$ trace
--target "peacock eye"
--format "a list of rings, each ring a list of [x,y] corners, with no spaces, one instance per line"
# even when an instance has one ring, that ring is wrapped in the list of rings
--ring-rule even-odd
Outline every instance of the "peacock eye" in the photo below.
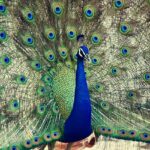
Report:
[[[40,64],[39,65],[38,63],[34,65],[38,68],[40,68]]]
[[[29,145],[30,143],[30,141],[27,141],[26,144]]]
[[[10,61],[9,57],[5,57],[4,59],[5,63],[9,63]]]
[[[119,134],[122,135],[126,135],[126,131],[122,129],[122,130],[119,131]]]
[[[144,138],[147,138],[148,136],[147,132],[146,134],[145,132],[143,135]]]
[[[130,90],[130,91],[127,92],[127,97],[130,99],[135,99],[137,95],[135,91]]]
[[[32,12],[30,12],[27,14],[27,18],[30,20],[34,19],[33,18]]]
[[[22,36],[22,41],[24,45],[25,43],[25,45],[30,47],[34,47],[35,43],[34,39],[30,34],[26,33],[26,34]]]
[[[91,41],[94,46],[99,46],[102,42],[102,38],[100,34],[98,33],[93,33],[91,36]]]
[[[88,17],[91,17],[93,14],[91,10],[89,9],[85,12]]]
[[[6,33],[5,32],[1,32],[0,34],[0,38],[4,39],[6,37]]]
[[[14,144],[11,148],[11,150],[17,150],[17,148]]]
[[[26,140],[24,143],[25,148],[31,148],[32,144],[31,140]]]
[[[46,58],[49,62],[54,62],[55,60],[55,56],[52,50],[48,50],[47,52],[46,50],[44,54]]]
[[[120,26],[120,30],[119,28],[120,32],[120,33],[125,34],[129,34],[127,33],[131,32],[131,27],[126,23],[122,23]]]
[[[132,131],[129,131],[129,136],[133,137],[136,136],[136,132],[134,130],[130,130]]]
[[[0,42],[2,42],[6,40],[7,40],[8,35],[7,34],[5,31],[1,30],[0,31]]]
[[[0,5],[0,12],[4,12],[6,9],[7,8],[3,5]]]
[[[51,134],[53,140],[55,140],[59,139],[61,135],[60,131],[55,130],[57,131],[52,131]]]
[[[77,36],[77,28],[75,26],[71,26],[69,24],[66,28],[66,34],[69,40],[74,41],[72,40],[76,40]]]
[[[11,58],[7,55],[3,55],[0,59],[1,64],[6,67],[7,65],[8,67],[11,63]]]
[[[54,58],[54,57],[51,53],[49,56],[50,61],[51,60],[55,59]]]
[[[85,5],[83,9],[84,11],[84,16],[88,19],[93,19],[95,15],[96,10],[94,6],[90,5],[86,5],[86,7]]]
[[[147,133],[143,133],[141,134],[140,135],[141,139],[144,140],[144,141],[149,139],[150,137],[150,135]]]
[[[56,7],[55,9],[55,13],[58,14],[60,14],[62,11],[60,7]]]
[[[65,55],[66,54],[63,50],[62,53],[62,55]]]
[[[114,3],[114,7],[117,9],[119,9],[123,7],[124,6],[124,2],[121,0],[115,0]]]
[[[75,38],[73,37],[77,34],[72,31],[70,31],[68,32],[68,36],[71,40],[71,38]]]
[[[64,4],[60,2],[53,2],[52,4],[52,8],[54,15],[57,15],[55,16],[59,17],[63,14]]]
[[[50,41],[54,42],[56,39],[56,32],[54,28],[52,27],[45,27],[44,32],[45,39],[46,38]]]
[[[38,137],[35,137],[34,140],[36,143],[38,141]]]
[[[97,59],[95,57],[93,60],[92,58],[92,63],[95,64],[97,63]]]
[[[51,133],[45,133],[44,138],[44,139],[46,142],[50,142],[52,139],[51,135],[49,134]]]
[[[150,81],[150,73],[145,73],[144,76],[144,80],[148,82]]]
[[[122,53],[125,54],[127,54],[128,50],[126,49],[122,49]]]
[[[99,37],[94,36],[96,37],[93,37],[92,41],[93,39],[93,42],[97,43],[99,41],[98,38]]]
[[[49,39],[54,39],[55,38],[55,34],[51,32],[50,32],[48,36]]]
[[[116,76],[119,75],[119,74],[120,71],[118,67],[113,67],[115,66],[111,67],[110,72],[110,73],[112,76]]]
[[[94,84],[94,88],[97,92],[101,92],[100,93],[104,91],[104,85],[101,83],[96,83]]]
[[[13,103],[14,108],[15,107],[18,107],[19,105],[18,101],[16,99]]]
[[[123,25],[122,27],[121,25],[121,30],[122,32],[126,32],[128,28],[126,27],[128,26]]]
[[[100,104],[101,108],[106,111],[109,111],[110,107],[109,103],[105,101],[102,101]]]
[[[71,35],[69,36],[71,36],[75,35],[74,34],[73,30],[72,32],[71,30],[69,34]]]
[[[15,111],[19,110],[20,107],[19,100],[11,100],[9,103],[9,110],[12,112],[17,112]]]
[[[7,13],[7,9],[5,5],[3,3],[2,5],[0,0],[0,16],[1,15],[5,15]]]
[[[27,41],[30,45],[31,44],[33,43],[33,39],[31,37],[27,39]]]
[[[50,138],[50,134],[48,134],[47,136],[48,140]]]

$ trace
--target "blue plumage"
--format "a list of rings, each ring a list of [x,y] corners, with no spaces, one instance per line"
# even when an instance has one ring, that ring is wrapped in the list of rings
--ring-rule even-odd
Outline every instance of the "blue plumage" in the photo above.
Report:
[[[66,120],[64,128],[64,135],[62,140],[65,142],[72,142],[80,140],[85,138],[91,134],[92,133],[91,122],[91,108],[90,97],[88,87],[86,80],[84,69],[84,63],[83,59],[89,52],[88,48],[85,46],[81,46],[80,48],[82,49],[85,54],[82,58],[79,54],[78,52],[78,56],[77,64],[76,77],[76,82],[75,95],[73,108],[71,113],[67,120]]]

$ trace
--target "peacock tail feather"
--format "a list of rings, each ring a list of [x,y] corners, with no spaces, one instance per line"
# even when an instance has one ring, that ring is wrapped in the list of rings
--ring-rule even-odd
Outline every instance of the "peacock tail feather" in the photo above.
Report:
[[[150,119],[149,115],[150,109],[150,46],[149,42],[150,38],[150,0],[136,0],[132,1],[128,0],[102,0],[104,1],[94,0],[90,1],[84,0],[37,0],[33,1],[27,0],[0,0],[0,149],[7,149],[16,150],[31,149],[41,145],[50,143],[53,149],[56,141],[60,140],[63,135],[65,122],[73,110],[76,82],[77,54],[78,50],[81,45],[86,45],[90,51],[91,63],[85,62],[85,73],[88,85],[92,110],[92,129],[97,136],[102,135],[120,139],[150,142]]]

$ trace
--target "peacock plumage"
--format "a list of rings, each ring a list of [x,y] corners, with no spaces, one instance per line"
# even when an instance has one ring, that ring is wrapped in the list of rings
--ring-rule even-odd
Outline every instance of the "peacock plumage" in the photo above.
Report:
[[[56,142],[71,143],[85,139],[92,134],[96,137],[102,136],[127,140],[140,141],[150,143],[150,42],[150,0],[90,0],[33,0],[0,0],[0,149],[4,150],[8,149],[13,150],[18,150],[31,149],[48,144],[51,149],[55,149]]]

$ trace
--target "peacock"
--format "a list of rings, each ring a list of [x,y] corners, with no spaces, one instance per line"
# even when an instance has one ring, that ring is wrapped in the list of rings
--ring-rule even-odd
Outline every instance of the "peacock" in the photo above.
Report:
[[[56,145],[69,143],[66,149],[70,149],[73,143],[84,140],[91,136],[91,140],[87,141],[87,147],[94,145],[100,135],[106,137],[150,143],[150,42],[150,0],[50,0],[0,0],[0,149],[5,150],[25,150],[40,147],[41,150],[44,145],[49,145],[49,149],[57,149]]]

